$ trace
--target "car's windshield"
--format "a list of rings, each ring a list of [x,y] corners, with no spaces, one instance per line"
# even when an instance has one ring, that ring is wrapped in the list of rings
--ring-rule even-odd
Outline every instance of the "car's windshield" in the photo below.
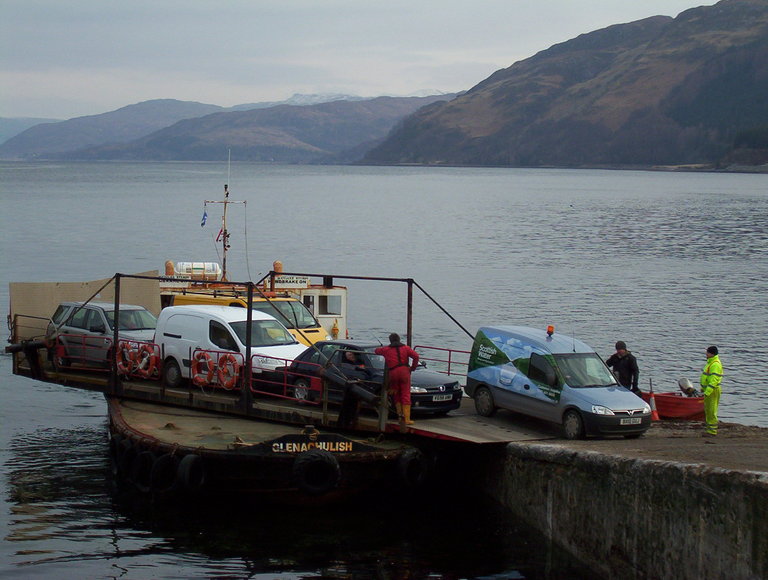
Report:
[[[251,324],[251,346],[275,346],[289,344],[295,344],[296,340],[280,323],[275,320],[253,320]],[[246,344],[246,339],[247,321],[230,322],[230,325],[236,334],[242,344]]]
[[[320,326],[318,322],[311,313],[301,302],[292,300],[286,301],[280,301],[274,300],[270,302],[253,302],[253,308],[271,315],[282,324],[288,328],[297,329],[315,328]]]
[[[364,349],[367,354],[367,359],[366,364],[371,366],[372,368],[377,369],[383,370],[385,368],[385,364],[384,357],[380,355],[375,354],[374,351],[376,347],[368,347]]]
[[[600,358],[596,353],[570,353],[568,354],[555,354],[554,359],[565,381],[569,386],[577,388],[584,387],[597,387],[617,385],[615,378]]]
[[[142,330],[155,329],[157,320],[153,314],[146,310],[132,309],[119,310],[119,326],[118,330]],[[114,330],[114,323],[115,311],[107,311],[105,313],[111,330]]]

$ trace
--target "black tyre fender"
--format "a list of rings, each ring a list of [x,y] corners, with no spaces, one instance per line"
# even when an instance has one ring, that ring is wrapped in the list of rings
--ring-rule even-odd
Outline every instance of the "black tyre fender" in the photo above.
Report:
[[[135,447],[130,439],[126,438],[118,444],[117,459],[117,473],[127,480],[130,480],[133,461],[137,454]]]
[[[154,453],[148,450],[144,450],[136,454],[131,465],[130,479],[139,491],[147,493],[150,489],[150,477],[156,458]]]
[[[207,481],[207,477],[205,467],[202,459],[199,455],[193,454],[187,454],[180,460],[177,471],[177,481],[183,490],[189,493],[195,494],[201,491],[205,488]]]
[[[153,493],[166,493],[174,490],[178,484],[178,472],[180,460],[177,456],[166,453],[158,457],[153,464],[150,475],[150,488]]]
[[[417,448],[408,449],[398,458],[397,465],[397,472],[400,482],[408,488],[415,489],[423,485],[429,475],[430,469],[430,465],[428,460],[424,453]]]
[[[109,441],[109,452],[111,472],[114,477],[118,474],[118,465],[120,449],[120,446],[123,440],[122,435],[111,433]]]
[[[335,489],[339,484],[341,477],[341,470],[337,458],[330,452],[319,449],[313,449],[299,454],[293,462],[292,472],[295,485],[302,491],[310,495],[321,495]]]

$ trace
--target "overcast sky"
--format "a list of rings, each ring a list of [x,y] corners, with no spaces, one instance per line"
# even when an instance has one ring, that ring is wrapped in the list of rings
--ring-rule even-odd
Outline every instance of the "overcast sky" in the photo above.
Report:
[[[689,8],[716,3],[706,0],[139,0],[0,0],[0,117],[34,117],[65,118],[102,113],[149,99],[170,98],[228,106],[244,103],[282,100],[296,93],[340,93],[364,96],[421,94],[425,91],[453,92],[469,89],[495,71],[583,33],[660,14],[674,16]]]

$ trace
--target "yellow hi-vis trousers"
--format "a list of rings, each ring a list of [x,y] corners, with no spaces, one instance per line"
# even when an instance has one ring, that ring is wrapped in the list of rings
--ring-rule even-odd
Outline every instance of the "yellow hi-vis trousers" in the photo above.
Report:
[[[711,434],[716,435],[718,430],[718,419],[717,415],[721,393],[721,386],[709,387],[705,388],[704,401],[705,420],[706,432]]]

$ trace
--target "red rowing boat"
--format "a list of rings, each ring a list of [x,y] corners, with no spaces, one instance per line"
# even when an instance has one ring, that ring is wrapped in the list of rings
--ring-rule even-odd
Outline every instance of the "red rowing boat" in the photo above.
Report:
[[[700,420],[704,419],[704,396],[691,397],[686,396],[681,393],[671,392],[653,393],[655,401],[656,408],[660,418],[665,419]],[[650,392],[641,392],[641,397],[650,404]]]

